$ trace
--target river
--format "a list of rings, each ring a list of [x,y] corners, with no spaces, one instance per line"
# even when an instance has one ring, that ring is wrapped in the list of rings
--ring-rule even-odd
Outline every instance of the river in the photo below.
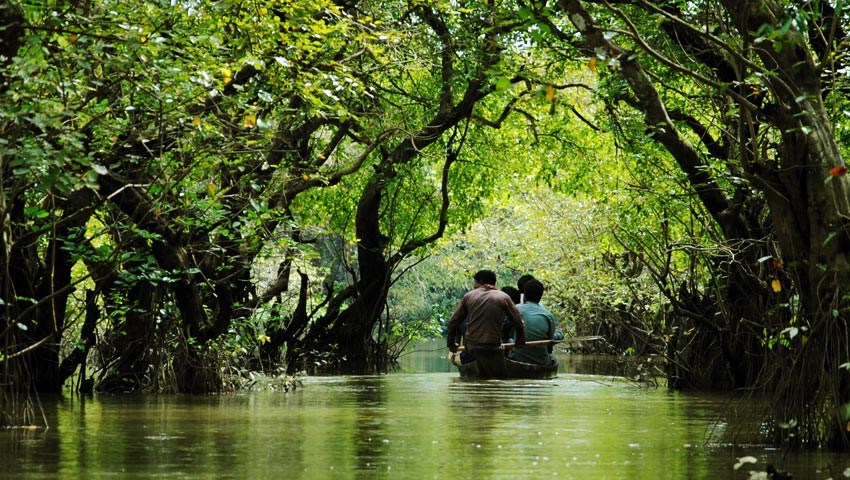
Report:
[[[268,391],[206,396],[151,395],[75,397],[42,400],[50,429],[0,431],[0,478],[31,479],[71,478],[390,479],[466,478],[491,479],[559,478],[574,479],[688,479],[749,478],[750,470],[763,470],[769,462],[793,474],[795,479],[843,478],[850,464],[849,456],[825,453],[789,453],[779,449],[729,443],[725,419],[734,408],[725,396],[671,392],[663,388],[647,388],[606,373],[599,360],[583,361],[583,357],[561,357],[562,371],[557,379],[542,381],[461,381],[440,353],[425,349],[404,358],[399,373],[369,376],[307,377],[295,392]],[[734,470],[735,463],[748,455],[757,461]]]

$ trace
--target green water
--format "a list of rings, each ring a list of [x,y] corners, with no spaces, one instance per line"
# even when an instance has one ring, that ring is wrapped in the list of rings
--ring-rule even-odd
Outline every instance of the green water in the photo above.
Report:
[[[308,377],[296,392],[263,392],[210,396],[101,396],[42,401],[51,426],[48,430],[13,430],[0,432],[0,478],[177,478],[386,479],[466,478],[489,479],[550,478],[584,479],[749,478],[748,471],[770,462],[792,472],[795,478],[841,478],[850,461],[847,456],[826,453],[785,455],[781,450],[733,445],[723,441],[729,404],[724,397],[671,393],[662,389],[646,389],[607,375],[564,372],[554,381],[463,381],[430,354],[409,356],[400,373],[376,376]],[[758,464],[733,471],[737,458],[748,455],[758,458]],[[565,361],[579,371],[588,367]]]

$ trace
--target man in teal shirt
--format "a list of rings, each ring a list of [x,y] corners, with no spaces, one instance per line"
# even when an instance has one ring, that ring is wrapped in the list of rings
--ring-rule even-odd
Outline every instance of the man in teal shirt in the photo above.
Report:
[[[554,315],[540,304],[544,288],[543,284],[538,279],[533,279],[524,284],[525,303],[516,306],[525,321],[525,341],[553,340],[555,335],[556,321]],[[528,363],[546,365],[550,364],[553,360],[551,356],[551,346],[527,346],[519,350],[511,350],[509,356],[512,360]]]

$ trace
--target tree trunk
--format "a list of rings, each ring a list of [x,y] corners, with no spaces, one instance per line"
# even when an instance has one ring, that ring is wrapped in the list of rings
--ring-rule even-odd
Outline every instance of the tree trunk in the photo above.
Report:
[[[94,198],[93,192],[85,188],[72,193],[67,201],[56,207],[63,211],[63,217],[47,246],[45,264],[46,270],[39,280],[35,298],[38,299],[38,319],[31,332],[33,343],[45,339],[49,339],[33,352],[32,357],[31,369],[36,390],[42,393],[61,393],[63,380],[60,370],[59,348],[65,325],[66,303],[74,288],[71,284],[71,272],[76,259],[65,243],[75,244],[84,237],[84,228],[89,218]]]
[[[309,278],[305,273],[299,271],[300,281],[298,304],[287,322],[268,332],[269,341],[260,346],[259,359],[259,369],[263,371],[273,371],[281,364],[281,351],[283,346],[288,344],[300,335],[310,320],[307,309]],[[288,280],[291,263],[287,259],[282,273]],[[276,303],[275,307],[277,314],[282,315],[279,311],[280,303]]]
[[[121,296],[122,300],[121,305],[109,305],[114,310],[116,306],[125,309],[130,307],[120,323],[115,326],[99,347],[107,369],[96,387],[100,391],[112,393],[135,392],[147,390],[152,382],[148,379],[148,375],[157,375],[167,367],[167,362],[157,362],[153,352],[155,343],[153,339],[156,326],[155,312],[159,309],[161,292],[159,288],[145,282],[134,285]]]

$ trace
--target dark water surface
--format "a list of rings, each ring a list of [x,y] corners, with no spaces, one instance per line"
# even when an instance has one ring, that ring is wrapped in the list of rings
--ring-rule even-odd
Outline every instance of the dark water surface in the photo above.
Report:
[[[210,396],[102,396],[84,399],[43,400],[51,429],[0,431],[0,478],[125,478],[416,479],[439,478],[513,479],[536,478],[599,479],[706,479],[749,478],[748,470],[761,469],[769,462],[793,473],[795,478],[842,478],[850,463],[849,456],[823,453],[792,454],[762,447],[735,446],[723,441],[730,404],[724,397],[666,392],[665,388],[647,389],[608,375],[581,373],[602,368],[582,363],[579,356],[561,360],[567,370],[551,381],[461,381],[437,352],[406,356],[401,373],[376,376],[308,377],[296,392],[263,392]],[[733,470],[738,457],[754,456],[758,463]]]

